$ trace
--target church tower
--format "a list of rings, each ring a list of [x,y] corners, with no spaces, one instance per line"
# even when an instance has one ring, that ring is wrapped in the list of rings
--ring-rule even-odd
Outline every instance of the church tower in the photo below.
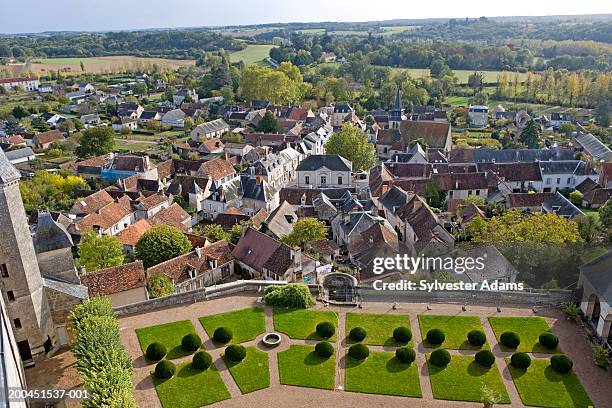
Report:
[[[401,121],[406,119],[402,105],[401,97],[401,93],[399,85],[397,87],[394,108],[390,111],[389,118],[389,127],[393,129],[399,129]]]
[[[19,352],[25,365],[32,362],[34,358],[42,356],[52,350],[56,342],[54,327],[37,260],[19,188],[20,175],[16,168],[10,163],[0,148],[0,230],[2,234],[0,241],[0,287],[7,306],[8,315],[12,325]]]

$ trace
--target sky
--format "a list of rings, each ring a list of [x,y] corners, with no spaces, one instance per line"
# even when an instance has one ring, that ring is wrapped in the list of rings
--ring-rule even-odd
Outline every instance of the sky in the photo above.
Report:
[[[50,31],[101,31],[158,28],[239,25],[282,22],[363,21],[411,18],[460,18],[471,17],[563,15],[612,13],[612,0],[513,0],[509,2],[490,0],[483,1],[439,0],[431,2],[404,0],[321,0],[296,1],[286,0],[145,0],[0,0],[0,33],[28,33]]]

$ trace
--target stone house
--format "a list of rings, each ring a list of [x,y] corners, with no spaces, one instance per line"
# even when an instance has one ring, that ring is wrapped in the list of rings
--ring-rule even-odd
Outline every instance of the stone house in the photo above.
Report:
[[[351,173],[352,169],[352,163],[338,155],[311,155],[300,162],[296,169],[297,181],[298,187],[319,188],[328,188],[326,187],[337,188],[350,187],[352,183]]]

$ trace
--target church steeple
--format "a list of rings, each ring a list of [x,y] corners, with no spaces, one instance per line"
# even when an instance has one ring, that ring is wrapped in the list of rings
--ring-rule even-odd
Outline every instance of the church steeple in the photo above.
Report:
[[[401,96],[401,92],[399,84],[398,85],[396,91],[395,103],[394,108],[390,111],[389,118],[389,128],[399,128],[401,122],[405,119],[404,114],[404,110],[402,106]]]
[[[395,106],[395,110],[398,111],[403,112],[402,104],[401,99],[401,93],[399,84],[398,83],[396,91]]]

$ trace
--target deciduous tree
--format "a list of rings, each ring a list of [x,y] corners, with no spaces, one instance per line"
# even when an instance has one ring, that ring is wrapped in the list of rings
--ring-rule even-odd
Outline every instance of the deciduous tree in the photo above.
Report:
[[[376,157],[374,145],[368,141],[368,135],[356,126],[349,124],[344,124],[340,132],[332,134],[325,146],[327,154],[337,154],[352,162],[352,167],[353,171],[368,170],[376,164]]]
[[[99,236],[97,232],[93,231],[89,231],[82,236],[79,246],[79,256],[78,263],[85,267],[86,272],[93,272],[99,269],[121,265],[123,264],[124,260],[123,246],[117,238],[112,236]]]

